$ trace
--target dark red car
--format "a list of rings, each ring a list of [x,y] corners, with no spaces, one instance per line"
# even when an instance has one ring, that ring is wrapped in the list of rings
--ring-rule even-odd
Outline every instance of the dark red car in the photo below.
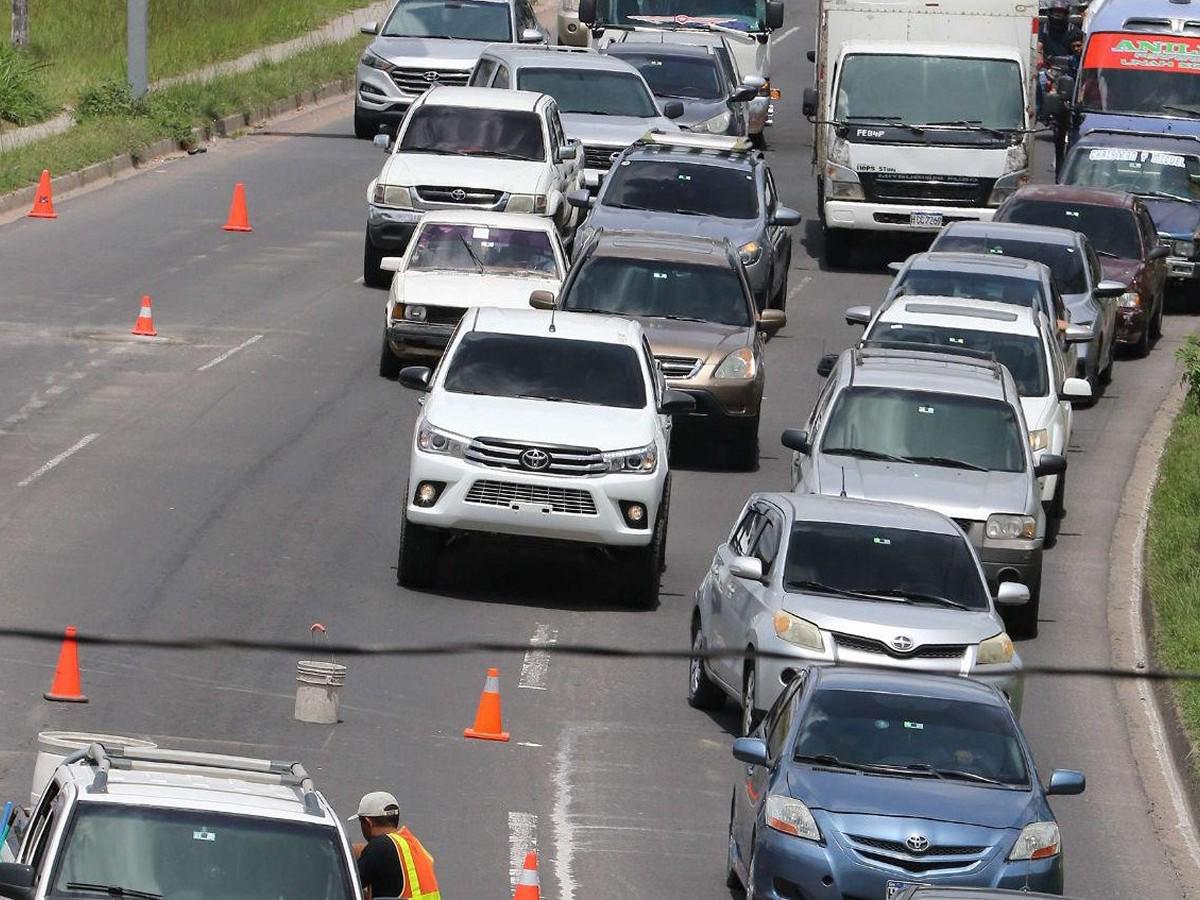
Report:
[[[994,221],[1066,228],[1083,233],[1089,238],[1101,262],[1104,277],[1130,285],[1118,303],[1117,343],[1131,347],[1139,357],[1149,353],[1151,341],[1161,335],[1165,288],[1168,272],[1166,260],[1169,250],[1160,244],[1153,220],[1143,201],[1134,195],[1120,191],[1064,185],[1038,185],[1021,188],[998,209]]]

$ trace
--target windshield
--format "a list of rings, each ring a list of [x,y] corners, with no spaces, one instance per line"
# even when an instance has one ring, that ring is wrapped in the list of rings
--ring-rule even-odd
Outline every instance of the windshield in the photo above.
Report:
[[[1061,182],[1067,184],[1114,189],[1142,195],[1154,195],[1165,194],[1193,200],[1200,200],[1200,160],[1197,156],[1145,150],[1116,148],[1092,148],[1070,154]]]
[[[629,26],[666,26],[713,25],[743,31],[762,30],[765,14],[766,0],[599,0],[597,7],[598,21]]]
[[[291,900],[356,900],[335,828],[218,813],[109,804],[79,804],[76,809],[54,879],[53,897],[100,897],[120,895],[105,888],[142,892],[171,900],[186,897],[198,900],[258,900],[265,897],[285,897]]]
[[[731,267],[590,256],[576,274],[562,302],[564,309],[593,311],[629,316],[693,318],[732,326],[749,327],[751,321],[742,281]]]
[[[838,89],[835,119],[842,121],[884,122],[894,120],[916,125],[965,121],[989,128],[1020,129],[1024,124],[1024,98],[1019,64],[1015,61],[910,55],[853,54],[846,57]]]
[[[512,38],[509,4],[471,0],[400,0],[380,32],[382,37],[413,37],[440,38],[496,42],[509,42]]]
[[[400,146],[403,151],[437,153],[451,155],[497,157],[539,162],[545,159],[541,120],[535,112],[528,112],[426,104],[419,107],[408,120]]]
[[[1127,208],[1029,199],[1015,199],[1006,206],[997,221],[1063,228],[1080,232],[1088,236],[1097,251],[1125,259],[1138,260],[1142,253],[1137,221],[1132,210]]]
[[[549,94],[558,104],[560,113],[647,118],[657,117],[659,113],[652,96],[639,78],[632,73],[576,69],[533,68],[519,70],[518,85],[521,90]]]
[[[709,56],[680,56],[668,54],[657,54],[651,51],[623,52],[612,54],[637,68],[655,95],[663,97],[704,100],[725,99],[725,93],[722,89],[716,59]]]
[[[1025,436],[1012,408],[1005,402],[976,397],[877,387],[853,387],[842,391],[836,401],[823,437],[822,452],[891,458],[940,465],[954,459],[966,467],[1005,472],[1022,472],[1026,469]]]
[[[1043,243],[1005,238],[979,237],[944,232],[933,243],[931,250],[951,252],[970,252],[1012,256],[1044,263],[1051,271],[1062,294],[1086,294],[1088,288],[1084,263],[1075,246],[1061,244]]]
[[[464,336],[450,360],[444,386],[449,392],[513,398],[521,397],[642,410],[646,404],[645,383],[636,351],[626,345],[513,334],[473,332]]]
[[[1021,745],[1010,714],[1002,706],[901,694],[882,690],[875,692],[825,688],[818,691],[807,708],[797,734],[794,754],[798,758],[830,757],[852,766],[915,767],[917,773],[966,773],[1011,786],[1028,786],[1029,778]]]
[[[1000,302],[1020,307],[1042,309],[1041,283],[1032,279],[1011,277],[984,272],[910,269],[896,287],[896,295],[901,297],[914,295],[967,298]]]
[[[993,353],[998,361],[1009,369],[1021,395],[1027,397],[1043,397],[1048,393],[1048,376],[1041,341],[1036,337],[1029,335],[1011,334],[906,323],[891,323],[878,321],[867,339],[918,343],[976,350]]]
[[[466,224],[431,223],[424,226],[415,238],[413,251],[407,266],[409,271],[444,270],[502,275],[542,275],[552,278],[561,278],[561,273],[549,235],[543,231],[489,227]]]
[[[1090,36],[1084,55],[1076,101],[1081,109],[1119,114],[1192,118],[1200,116],[1200,39],[1178,35],[1095,33]]]
[[[797,585],[804,582],[826,585],[834,589],[867,594],[883,590],[896,593],[942,597],[974,610],[988,610],[991,606],[970,545],[962,536],[896,528],[837,523],[797,522],[792,527],[784,577],[785,589],[794,592],[809,589]],[[851,602],[871,602],[864,597]]]
[[[758,213],[757,191],[753,174],[749,169],[669,160],[625,160],[609,175],[600,202],[603,207],[623,209],[658,211],[673,214],[741,219],[753,219]]]

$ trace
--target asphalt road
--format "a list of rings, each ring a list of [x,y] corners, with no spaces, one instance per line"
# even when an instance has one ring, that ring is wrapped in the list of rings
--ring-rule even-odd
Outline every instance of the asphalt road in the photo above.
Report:
[[[639,647],[685,647],[692,592],[747,493],[788,486],[787,459],[775,436],[805,416],[819,384],[813,364],[857,336],[840,319],[846,305],[876,302],[888,280],[882,264],[912,249],[882,244],[851,273],[820,270],[807,127],[797,122],[810,22],[804,12],[780,44],[783,101],[770,152],[783,197],[811,220],[798,229],[787,329],[771,343],[761,471],[751,474],[686,469],[675,474],[669,557],[659,610],[628,611],[600,561],[586,553],[533,553],[464,542],[446,556],[437,593],[412,593],[395,587],[396,541],[416,397],[375,374],[384,295],[359,285],[366,184],[383,161],[377,149],[350,139],[349,106],[297,118],[279,127],[299,137],[254,136],[166,164],[119,185],[60,203],[57,222],[19,220],[0,227],[0,623],[149,635],[228,634],[265,640],[304,639],[316,620],[338,641],[571,640]],[[434,852],[446,897],[508,897],[512,851],[534,840],[542,853],[543,896],[565,900],[606,896],[727,898],[722,869],[733,765],[728,753],[736,712],[705,716],[685,703],[686,664],[552,658],[523,667],[523,656],[352,660],[337,727],[293,722],[294,655],[84,649],[86,707],[44,703],[57,648],[0,638],[0,797],[27,798],[37,731],[49,728],[147,734],[164,744],[303,759],[340,811],[349,814],[361,792],[386,787],[401,797],[404,818]],[[1089,775],[1088,793],[1056,803],[1067,849],[1068,893],[1087,898],[1177,899],[1183,891],[1154,831],[1116,694],[1104,681],[1036,679],[1027,686],[1024,719],[1041,769],[1079,766]],[[1110,659],[1105,602],[1108,545],[1135,447],[1174,377],[1172,350],[1195,322],[1176,314],[1150,359],[1118,362],[1114,382],[1095,408],[1077,413],[1063,536],[1046,560],[1041,637],[1019,648],[1029,663],[1103,665]],[[500,666],[509,745],[464,741],[488,665]],[[221,231],[233,182],[247,183],[254,234]],[[142,293],[152,294],[160,341],[139,343],[127,337]]]

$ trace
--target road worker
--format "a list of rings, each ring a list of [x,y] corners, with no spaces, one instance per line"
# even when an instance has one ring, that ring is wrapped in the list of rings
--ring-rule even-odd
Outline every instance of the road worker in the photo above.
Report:
[[[356,814],[364,841],[353,845],[366,900],[378,898],[401,898],[405,900],[441,900],[434,869],[434,859],[405,825],[401,827],[398,802],[392,794],[384,791],[376,791],[363,795]]]

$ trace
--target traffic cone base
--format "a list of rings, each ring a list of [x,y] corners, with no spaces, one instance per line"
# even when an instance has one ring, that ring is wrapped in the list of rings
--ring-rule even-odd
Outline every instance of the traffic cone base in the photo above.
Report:
[[[141,303],[140,312],[133,329],[131,333],[136,336],[146,336],[150,337],[157,336],[157,332],[154,325],[153,320],[151,299],[149,295],[143,295]]]
[[[50,170],[42,170],[32,207],[26,216],[34,218],[55,219],[57,215],[53,207]]]
[[[540,900],[540,886],[537,868],[537,851],[527,851],[525,858],[524,865],[514,893],[513,900]]]
[[[45,699],[58,702],[87,703],[88,699],[82,692],[75,627],[67,626],[50,690],[43,695]]]
[[[510,741],[510,733],[502,731],[501,718],[501,700],[499,690],[499,669],[489,667],[483,691],[481,695],[473,727],[464,730],[464,737],[476,739],[504,742]]]
[[[239,182],[235,185],[227,222],[223,227],[223,230],[233,232],[252,232],[253,230],[249,223],[244,184]]]

